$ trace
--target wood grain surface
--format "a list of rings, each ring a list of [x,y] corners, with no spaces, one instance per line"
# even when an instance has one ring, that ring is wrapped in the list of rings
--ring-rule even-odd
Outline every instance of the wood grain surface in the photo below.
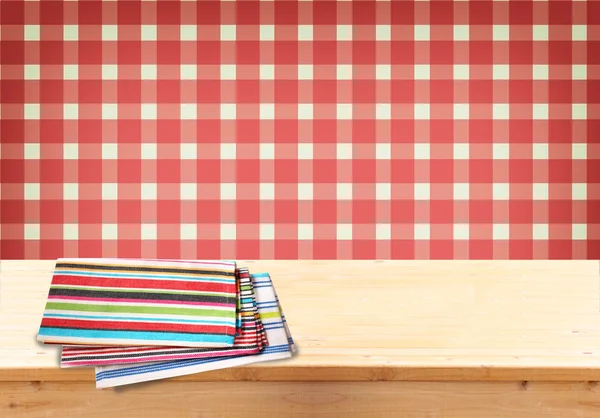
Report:
[[[600,270],[598,261],[239,261],[253,272],[267,271],[271,274],[300,353],[293,360],[260,364],[187,377],[182,380],[337,380],[341,381],[404,380],[516,380],[570,381],[600,380]],[[58,365],[58,348],[40,345],[35,340],[51,279],[54,261],[0,261],[0,380],[93,381],[91,370],[59,370]]]
[[[163,418],[232,417],[254,418],[275,417],[338,417],[467,418],[597,418],[600,414],[600,386],[588,383],[545,383],[537,382],[526,385],[508,382],[356,382],[352,383],[332,382],[305,383],[299,382],[190,382],[165,381],[138,385],[120,390],[95,390],[91,384],[81,382],[13,383],[0,383],[0,417],[53,418],[73,417],[90,418],[125,417]]]
[[[483,417],[550,418],[594,418],[600,415],[600,264],[594,261],[239,261],[254,272],[270,271],[299,351],[298,356],[288,361],[258,364],[107,390],[95,390],[92,369],[58,369],[58,348],[38,344],[35,340],[53,270],[53,261],[0,261],[0,417],[236,417],[334,417],[479,418]]]

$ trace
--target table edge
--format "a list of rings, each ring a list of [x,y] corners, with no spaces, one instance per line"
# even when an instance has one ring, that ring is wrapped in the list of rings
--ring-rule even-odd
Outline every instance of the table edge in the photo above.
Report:
[[[197,382],[224,381],[242,381],[259,382],[263,381],[300,382],[357,382],[380,381],[514,381],[567,382],[593,382],[600,381],[600,364],[594,367],[578,366],[540,366],[534,367],[504,366],[385,366],[294,366],[290,367],[280,366],[263,367],[250,365],[177,377],[171,380]],[[0,382],[21,382],[42,381],[65,382],[95,382],[93,368],[63,369],[57,368],[0,368]]]

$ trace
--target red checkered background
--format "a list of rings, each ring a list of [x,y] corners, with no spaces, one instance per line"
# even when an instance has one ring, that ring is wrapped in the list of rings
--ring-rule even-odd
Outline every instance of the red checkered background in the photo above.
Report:
[[[600,1],[197,1],[1,1],[0,5],[1,183],[1,258],[112,257],[255,259],[357,259],[600,258]]]

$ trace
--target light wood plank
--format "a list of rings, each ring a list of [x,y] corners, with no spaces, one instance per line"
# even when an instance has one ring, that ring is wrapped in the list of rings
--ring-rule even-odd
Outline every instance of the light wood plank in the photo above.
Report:
[[[600,380],[600,277],[598,261],[238,261],[254,272],[267,271],[271,273],[294,337],[299,347],[299,356],[289,361],[268,363],[185,377],[180,381],[226,380],[333,380],[346,381],[409,380],[512,380],[575,381]],[[0,381],[93,381],[91,370],[59,370],[57,348],[39,345],[35,340],[49,285],[54,261],[0,261]]]
[[[246,418],[281,417],[353,417],[368,418],[396,416],[406,418],[564,418],[568,417],[593,418],[600,416],[600,390],[597,384],[577,383],[532,383],[524,385],[519,383],[439,382],[322,383],[222,382],[198,383],[165,381],[127,387],[120,390],[96,390],[84,382],[12,383],[0,383],[0,417],[50,418],[77,417],[140,417],[151,418],[174,417],[242,417]]]

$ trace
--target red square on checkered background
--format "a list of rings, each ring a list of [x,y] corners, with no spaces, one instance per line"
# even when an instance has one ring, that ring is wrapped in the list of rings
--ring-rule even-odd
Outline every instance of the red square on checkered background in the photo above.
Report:
[[[0,258],[104,257],[342,259],[600,258],[600,3],[595,1],[252,1],[149,1],[137,2],[1,0],[0,5],[0,241]]]

